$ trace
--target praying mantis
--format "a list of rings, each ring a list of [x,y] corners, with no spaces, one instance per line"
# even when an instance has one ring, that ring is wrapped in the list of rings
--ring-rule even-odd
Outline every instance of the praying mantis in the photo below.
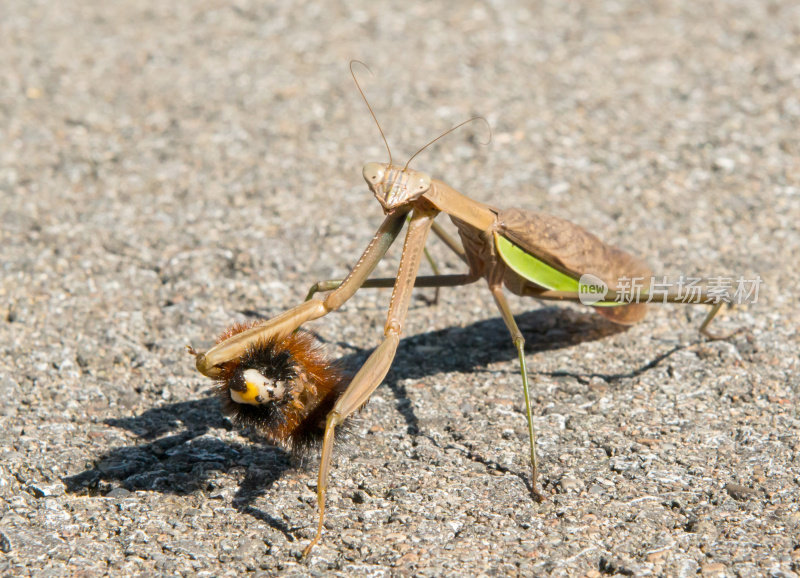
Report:
[[[316,534],[303,553],[307,556],[322,537],[326,497],[336,428],[365,404],[386,376],[398,347],[414,287],[455,287],[485,280],[517,351],[527,418],[533,499],[543,499],[537,488],[538,465],[523,334],[517,326],[504,292],[546,300],[583,301],[584,279],[593,279],[607,287],[603,295],[592,301],[596,311],[616,324],[629,325],[639,322],[646,315],[646,303],[621,300],[620,278],[651,278],[652,272],[640,259],[605,243],[581,227],[552,215],[519,209],[500,209],[472,200],[440,180],[408,167],[412,159],[435,141],[475,118],[455,126],[420,149],[404,166],[394,165],[385,135],[353,72],[353,61],[350,65],[351,74],[380,132],[389,154],[389,163],[366,163],[362,175],[386,216],[354,267],[344,280],[318,282],[312,286],[304,302],[271,319],[231,329],[206,353],[189,348],[201,373],[222,383],[219,391],[229,406],[247,411],[251,422],[273,432],[272,438],[283,442],[290,434],[280,433],[290,426],[303,423],[303,435],[317,428],[322,441],[317,490],[319,516]],[[382,340],[348,384],[332,373],[325,378],[326,363],[316,356],[306,365],[302,364],[303,350],[309,346],[300,326],[340,308],[359,288],[393,287]],[[466,265],[466,273],[417,276],[430,230]],[[396,277],[371,279],[370,275],[407,223],[407,231]],[[441,213],[448,215],[458,231],[458,241],[433,221]],[[706,329],[724,302],[714,302],[699,331],[715,339]],[[685,297],[672,290],[660,296],[662,302],[686,302]],[[694,303],[707,303],[708,290],[701,287]],[[646,289],[640,292],[640,301],[649,295]],[[323,298],[316,298],[317,292],[328,292]]]

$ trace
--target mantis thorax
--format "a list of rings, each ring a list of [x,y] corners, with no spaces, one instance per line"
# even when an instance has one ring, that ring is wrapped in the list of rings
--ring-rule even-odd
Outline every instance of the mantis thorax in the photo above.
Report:
[[[386,213],[398,207],[415,200],[429,190],[431,183],[431,177],[425,173],[384,163],[371,162],[366,164],[363,169],[363,177]]]

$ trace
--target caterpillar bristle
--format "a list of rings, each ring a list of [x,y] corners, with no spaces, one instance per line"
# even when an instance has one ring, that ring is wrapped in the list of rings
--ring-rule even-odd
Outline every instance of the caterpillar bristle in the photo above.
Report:
[[[322,347],[312,334],[300,330],[283,339],[265,339],[248,348],[244,355],[224,365],[222,375],[218,378],[216,390],[222,402],[224,411],[237,424],[252,427],[263,435],[269,443],[282,447],[293,453],[302,454],[322,442],[326,417],[347,385],[343,371],[338,365],[327,358]],[[219,337],[218,343],[253,326],[257,323],[234,324]]]

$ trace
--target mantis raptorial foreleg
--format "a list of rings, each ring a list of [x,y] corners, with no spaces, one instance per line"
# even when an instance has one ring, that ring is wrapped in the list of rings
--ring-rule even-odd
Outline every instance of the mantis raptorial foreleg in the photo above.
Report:
[[[218,366],[243,355],[248,348],[260,341],[289,335],[304,323],[319,318],[340,307],[360,288],[396,238],[404,225],[406,212],[402,211],[388,214],[359,260],[350,273],[337,289],[326,296],[324,300],[313,300],[307,301],[266,322],[239,333],[218,344],[205,353],[196,355],[196,367],[202,373],[210,377],[218,377],[221,371]]]
[[[416,209],[412,215],[405,241],[384,331],[384,339],[356,374],[327,417],[320,464],[317,493],[319,510],[319,521],[316,535],[304,551],[304,555],[308,554],[321,537],[323,528],[326,495],[334,438],[335,428],[349,416],[363,406],[369,397],[382,381],[388,371],[395,354],[406,315],[428,232],[438,211],[434,209]]]

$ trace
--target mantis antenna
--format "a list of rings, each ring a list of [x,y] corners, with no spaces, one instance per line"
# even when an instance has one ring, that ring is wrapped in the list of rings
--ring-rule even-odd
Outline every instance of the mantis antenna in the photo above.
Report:
[[[392,154],[388,142],[379,122],[358,81],[353,68],[354,63],[360,64],[372,74],[370,68],[363,62],[354,58],[349,64],[350,71],[357,88],[369,111],[380,133],[387,150],[389,157],[389,165],[392,166]],[[444,132],[423,146],[409,158],[403,169],[404,172],[409,166],[411,161],[422,152],[437,141],[461,127],[473,121],[483,121],[486,125],[489,132],[489,137],[487,141],[481,144],[488,145],[492,139],[492,133],[490,124],[483,116],[476,116],[462,122]]]
[[[364,67],[372,74],[370,68],[363,62],[355,59],[350,61],[349,65],[350,71],[358,90],[377,126],[388,152],[389,158],[389,165],[392,165],[392,154],[388,142],[376,116],[357,79],[352,66],[356,63],[360,64]]]
[[[485,118],[481,116],[476,116],[462,122],[449,129],[426,144],[410,157],[403,169],[405,171],[408,167],[413,159],[430,146],[442,138],[458,129],[459,128],[473,121],[483,121],[486,125],[489,132],[489,139],[482,145],[487,145],[491,142],[492,136],[491,126]]]

